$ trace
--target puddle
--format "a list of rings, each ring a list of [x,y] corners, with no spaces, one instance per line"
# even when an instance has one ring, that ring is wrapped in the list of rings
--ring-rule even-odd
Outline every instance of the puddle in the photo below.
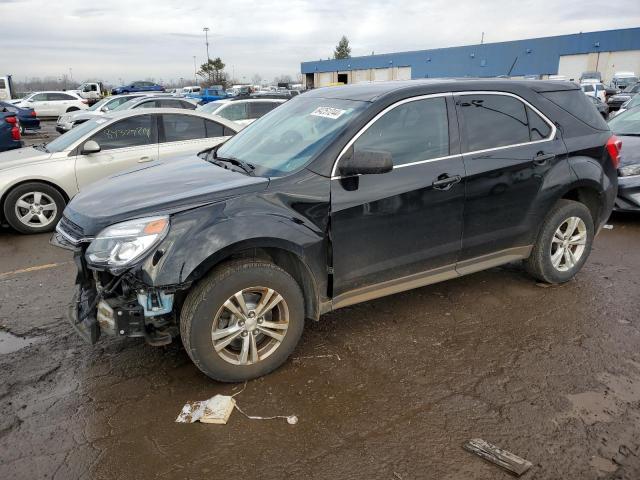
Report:
[[[0,354],[5,354],[12,353],[32,344],[38,340],[19,337],[10,333],[6,331],[0,331]]]

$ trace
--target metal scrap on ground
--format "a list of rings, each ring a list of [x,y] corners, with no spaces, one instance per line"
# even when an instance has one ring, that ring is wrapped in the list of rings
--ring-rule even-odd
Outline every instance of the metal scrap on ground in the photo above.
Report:
[[[462,447],[466,450],[476,454],[486,460],[493,463],[514,474],[519,476],[526,472],[532,465],[532,463],[518,456],[500,448],[481,439],[471,439]]]

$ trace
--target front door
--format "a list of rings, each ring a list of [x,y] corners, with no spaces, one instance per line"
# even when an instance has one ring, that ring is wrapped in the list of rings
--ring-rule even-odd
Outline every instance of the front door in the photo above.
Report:
[[[553,124],[516,96],[505,94],[474,93],[455,96],[461,127],[465,167],[467,174],[467,198],[464,217],[462,261],[500,252],[508,255],[512,248],[526,247],[531,241],[531,234],[540,220],[539,193],[549,171],[558,172],[558,168],[569,168],[566,162],[566,149],[561,139],[557,136]]]
[[[427,96],[398,103],[368,126],[353,144],[353,151],[372,150],[391,152],[394,168],[390,173],[345,178],[334,177],[331,182],[331,237],[333,250],[334,296],[382,282],[393,281],[443,267],[453,270],[461,245],[463,211],[465,195],[463,161],[457,150],[457,131],[454,107],[445,95]]]
[[[76,176],[79,190],[93,182],[104,178],[117,172],[129,169],[143,163],[158,159],[158,150],[156,116],[152,115],[137,115],[114,122],[106,126],[88,139],[97,142],[101,149],[98,153],[84,154],[79,153],[76,158]]]

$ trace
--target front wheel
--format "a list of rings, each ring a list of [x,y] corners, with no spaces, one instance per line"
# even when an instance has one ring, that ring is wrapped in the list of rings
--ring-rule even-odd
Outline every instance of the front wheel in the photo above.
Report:
[[[20,185],[9,192],[5,200],[3,208],[5,219],[15,230],[26,234],[46,232],[52,231],[61,217],[65,206],[65,200],[61,193],[52,186],[38,182],[31,182]]]
[[[188,354],[196,366],[211,379],[227,382],[238,382],[265,375],[280,366],[294,350],[301,336],[304,325],[304,304],[302,291],[297,283],[286,271],[271,263],[256,260],[231,262],[221,266],[189,293],[182,308],[180,326],[182,341]]]
[[[590,253],[594,236],[594,225],[590,211],[584,204],[575,201],[562,199],[551,210],[545,219],[530,257],[524,262],[529,273],[537,279],[552,284],[563,283],[574,277],[582,267]]]

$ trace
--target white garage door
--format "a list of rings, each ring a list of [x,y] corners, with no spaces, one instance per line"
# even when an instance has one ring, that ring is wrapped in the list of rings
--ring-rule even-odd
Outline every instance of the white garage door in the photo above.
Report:
[[[572,55],[560,56],[558,71],[558,75],[565,76],[567,80],[571,79],[578,80],[583,72],[593,70],[589,68],[589,54],[581,54],[579,55]]]
[[[391,73],[392,73],[391,69],[387,68],[377,68],[379,69],[374,69],[374,81],[386,81],[391,80]]]
[[[411,67],[399,67],[398,70],[397,75],[397,79],[400,80],[410,80],[411,78]]]
[[[319,73],[318,76],[318,83],[317,87],[320,87],[327,86],[332,83],[332,79],[333,75],[332,72],[325,72],[323,73]]]
[[[369,70],[354,70],[352,73],[352,78],[353,83],[356,83],[369,81]]]

